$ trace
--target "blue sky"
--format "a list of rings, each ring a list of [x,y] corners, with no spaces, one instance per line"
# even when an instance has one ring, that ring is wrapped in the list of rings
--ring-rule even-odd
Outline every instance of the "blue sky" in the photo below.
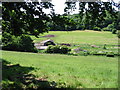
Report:
[[[55,6],[54,5],[55,12],[59,14],[63,14],[64,13],[64,9],[65,5],[64,4],[65,0],[52,0],[52,2]],[[78,8],[79,6],[77,2],[77,9],[72,13],[78,13]],[[120,0],[112,0],[117,3],[120,1]],[[49,10],[45,10],[46,13],[49,13]],[[101,1],[107,2],[109,0],[103,0]]]

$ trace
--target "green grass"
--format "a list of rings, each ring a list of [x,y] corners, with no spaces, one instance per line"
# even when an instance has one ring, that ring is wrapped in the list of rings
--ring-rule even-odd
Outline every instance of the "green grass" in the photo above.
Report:
[[[111,57],[99,56],[73,56],[57,54],[41,54],[21,52],[7,51],[2,51],[2,58],[7,61],[12,63],[13,64],[19,64],[24,67],[32,67],[36,68],[29,73],[31,73],[36,75],[36,77],[47,77],[45,78],[49,81],[55,81],[57,84],[56,88],[57,87],[62,87],[83,88],[116,88],[118,87],[117,83],[118,75],[118,57],[110,58]]]
[[[118,46],[112,46],[114,45],[118,45],[118,39],[116,34],[113,34],[110,32],[101,31],[103,32],[98,31],[86,30],[84,31],[68,31],[70,32],[64,31],[51,31],[48,33],[46,33],[40,36],[40,38],[37,38],[33,36],[31,36],[34,41],[35,42],[39,42],[47,39],[51,39],[54,40],[55,43],[68,43],[72,45],[70,48],[73,49],[75,49],[79,47],[84,50],[86,50],[90,52],[96,52],[103,51],[107,52],[112,51],[116,56],[118,53]],[[41,37],[46,35],[55,35],[55,37],[49,37],[51,38]],[[100,47],[101,48],[92,48],[91,45],[96,45]],[[105,43],[106,44],[106,48],[108,49],[103,49]],[[78,45],[79,46],[74,46],[74,45]]]
[[[55,81],[56,85],[55,87],[61,87],[80,88],[116,88],[118,87],[117,82],[118,84],[118,58],[116,55],[115,57],[97,56],[89,55],[91,56],[75,56],[71,55],[55,54],[32,53],[22,52],[6,51],[2,51],[2,59],[13,64],[21,64],[15,67],[10,66],[9,68],[9,64],[3,70],[4,72],[3,77],[5,85],[7,85],[7,80],[5,79],[11,78],[11,76],[18,77],[20,73],[24,72],[23,73],[33,74],[38,78],[43,78],[50,82]],[[80,47],[81,49],[91,51],[89,52],[96,51],[111,51],[115,54],[119,53],[118,52],[118,46],[112,46],[118,44],[118,39],[116,35],[117,34],[113,34],[110,32],[103,32],[91,31],[85,30],[87,31],[73,31],[69,32],[65,31],[51,31],[40,36],[40,38],[37,38],[33,36],[31,36],[34,41],[35,42],[39,42],[43,40],[50,39],[54,40],[57,43],[68,43],[72,44],[71,49],[77,48]],[[55,35],[55,37],[49,38],[43,37],[41,36],[45,36],[46,35]],[[96,45],[101,47],[99,48],[92,48],[91,45]],[[103,49],[104,44],[106,44],[107,49]],[[73,46],[75,45],[80,45],[78,46]],[[20,85],[22,84],[17,84]],[[5,86],[8,87],[10,86]]]
[[[0,40],[2,37],[2,35],[0,35]]]
[[[118,39],[116,34],[112,34],[111,32],[103,32],[86,30],[84,31],[69,31],[71,32],[63,31],[49,31],[49,33],[46,33],[40,36],[49,35],[49,34],[51,35],[55,35],[55,37],[47,38],[44,37],[36,38],[33,36],[31,36],[34,41],[35,42],[39,42],[43,40],[50,39],[54,40],[56,43],[68,43],[83,44],[96,44],[94,45],[101,44],[107,44],[114,45],[118,44]]]

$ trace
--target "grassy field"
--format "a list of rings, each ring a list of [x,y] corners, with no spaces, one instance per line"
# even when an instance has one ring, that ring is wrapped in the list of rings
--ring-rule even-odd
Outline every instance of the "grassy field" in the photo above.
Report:
[[[117,83],[118,73],[118,58],[116,57],[113,58],[104,56],[74,56],[55,54],[42,54],[30,53],[22,52],[6,51],[2,51],[2,59],[7,60],[5,61],[10,62],[13,64],[20,64],[21,67],[31,67],[35,68],[28,73],[30,73],[34,74],[37,78],[43,78],[50,82],[54,81],[56,84],[55,88],[56,87],[62,87],[81,88],[116,88],[118,87]],[[4,68],[3,71],[4,73],[5,71],[5,76],[3,76],[3,80],[6,76],[7,78],[7,74],[12,75],[14,75],[16,69],[12,70],[8,70],[8,68],[7,67],[6,72]],[[24,68],[22,68],[22,71],[24,71]]]
[[[40,38],[37,38],[33,36],[31,36],[34,41],[35,42],[39,42],[43,40],[50,39],[54,40],[56,43],[68,43],[83,44],[94,44],[96,45],[101,44],[105,44],[114,45],[118,44],[118,39],[116,34],[111,34],[111,32],[104,32],[94,31],[87,30],[83,31],[68,31],[70,32],[64,31],[51,31],[48,33],[46,33],[42,35],[41,36]],[[46,35],[55,35],[55,37],[46,38],[46,37],[41,37],[44,36]]]
[[[118,39],[116,34],[113,34],[110,32],[101,31],[103,32],[98,31],[87,30],[83,31],[68,31],[70,32],[66,31],[51,31],[48,33],[46,33],[40,36],[40,38],[37,38],[33,36],[31,36],[34,41],[34,42],[38,42],[49,39],[55,40],[53,41],[58,44],[63,43],[68,43],[72,46],[70,48],[73,50],[79,48],[84,49],[82,50],[86,50],[90,53],[96,53],[94,54],[101,52],[105,55],[108,52],[112,52],[116,55],[118,55],[118,48],[120,48],[116,45],[118,45]],[[53,35],[56,37],[45,37],[43,36],[48,36],[46,35]],[[99,48],[93,48],[90,46],[95,45]],[[80,54],[80,55],[84,52],[80,52],[78,53],[76,54]],[[106,49],[104,49],[104,45],[106,44]],[[71,51],[71,53],[74,53],[74,51]]]
[[[89,56],[80,55],[76,56],[70,55],[57,54],[29,53],[25,52],[5,51],[1,51],[2,52],[3,68],[3,87],[13,88],[13,85],[20,88],[21,90],[21,87],[34,87],[34,88],[39,86],[42,87],[55,87],[62,88],[60,87],[75,88],[117,88],[118,86],[118,58],[117,56],[113,57],[99,56],[87,55]],[[35,42],[39,42],[47,39],[51,39],[55,41],[55,43],[68,43],[72,45],[70,48],[73,50],[73,49],[80,48],[89,52],[99,52],[103,51],[104,52],[111,51],[115,54],[117,55],[118,51],[118,39],[116,35],[117,34],[111,34],[111,32],[105,32],[91,31],[85,30],[87,31],[73,31],[69,32],[65,31],[51,31],[40,36],[40,38],[37,38],[33,36],[31,36],[34,41]],[[55,35],[55,37],[44,37],[42,36],[47,36],[45,35]],[[95,45],[99,47],[92,48],[91,45]],[[106,45],[106,49],[103,48],[105,43]],[[30,77],[25,78],[26,75]],[[34,80],[33,77],[33,76],[30,75],[34,75]],[[47,84],[44,83],[46,82]]]

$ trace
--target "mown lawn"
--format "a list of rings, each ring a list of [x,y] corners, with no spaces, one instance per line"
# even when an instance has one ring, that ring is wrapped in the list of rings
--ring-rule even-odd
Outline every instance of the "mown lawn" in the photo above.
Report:
[[[35,69],[28,73],[30,73],[34,74],[37,77],[42,77],[48,80],[49,81],[53,81],[56,83],[56,87],[62,87],[81,88],[117,88],[118,86],[118,57],[114,57],[98,56],[73,56],[57,54],[50,54],[30,53],[22,52],[6,51],[2,51],[2,59],[3,59],[14,64],[20,64],[20,66],[25,67],[32,67]],[[11,71],[11,73],[15,73],[13,72]]]
[[[49,31],[49,33],[46,33],[42,35],[41,36],[40,38],[37,38],[33,36],[31,36],[34,41],[35,42],[39,42],[43,40],[50,39],[54,40],[56,43],[67,43],[82,44],[93,44],[97,45],[101,44],[104,45],[102,44],[117,45],[118,43],[118,39],[116,34],[112,34],[111,32],[106,32],[94,31],[90,30],[87,30],[83,31],[67,31],[69,32],[65,31]],[[48,37],[41,37],[44,36],[46,35],[55,35],[55,37],[50,37],[50,38]]]

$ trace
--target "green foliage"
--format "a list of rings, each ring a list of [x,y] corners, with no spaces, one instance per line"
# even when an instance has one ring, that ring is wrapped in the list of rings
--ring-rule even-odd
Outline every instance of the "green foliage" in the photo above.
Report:
[[[9,44],[9,43],[13,41],[12,39],[12,35],[10,33],[4,32],[2,35],[2,40],[3,46],[5,46]]]
[[[109,57],[114,57],[114,52],[110,51],[108,52],[107,52],[106,56]]]
[[[11,34],[12,35],[19,36],[23,34],[29,33],[35,35],[36,37],[40,34],[48,31],[47,24],[46,24],[49,20],[50,19],[49,16],[44,13],[42,9],[45,8],[51,8],[54,6],[51,3],[47,2],[40,2],[42,3],[34,2],[16,2],[18,3],[14,2],[3,2],[2,5],[2,13],[4,17],[3,18],[2,28],[3,32],[7,32]],[[37,18],[34,17],[37,16]]]
[[[103,31],[111,31],[113,33],[111,34],[116,34],[117,30],[115,27],[115,23],[111,23],[113,24],[109,24],[107,27],[103,28]]]
[[[115,28],[115,24],[113,23],[111,25],[110,23],[107,27],[109,28],[107,29],[113,30],[111,29]]]
[[[116,34],[117,32],[117,30],[116,29],[112,29],[112,34]]]
[[[2,40],[3,46],[2,48],[6,50],[22,51],[31,52],[37,52],[37,50],[34,46],[33,40],[31,39],[29,35],[25,35],[23,34],[20,36],[15,36],[10,34],[6,32],[4,33],[3,34]]]
[[[60,52],[63,54],[65,54],[71,51],[71,49],[64,45],[60,47]]]
[[[76,27],[76,23],[73,18],[70,17],[65,15],[55,14],[57,15],[53,15],[52,18],[51,22],[48,23],[49,29],[49,30],[54,31],[58,31],[56,30],[61,31],[70,31],[75,29]],[[63,25],[63,23],[64,23],[64,24]]]
[[[111,31],[106,27],[105,27],[101,30],[106,31]]]
[[[45,51],[47,53],[56,53],[67,54],[71,49],[70,50],[67,46],[63,45],[63,46],[58,45],[54,46],[50,45],[49,46]]]
[[[22,49],[20,50],[25,51],[31,51],[29,52],[33,51],[31,52],[37,52],[37,50],[34,46],[33,40],[31,39],[29,35],[21,35],[20,38],[20,46]]]
[[[117,34],[118,38],[120,38],[120,32],[119,30]]]
[[[6,90],[11,89],[9,90],[18,89],[22,89],[22,85],[20,83],[7,80],[6,81],[2,81],[2,90]]]
[[[16,2],[3,2],[2,5],[2,14],[4,17],[2,19],[2,29],[3,35],[2,39],[3,49],[9,50],[24,51],[33,52],[37,52],[37,51],[34,47],[34,45],[31,38],[27,35],[24,34],[31,34],[37,37],[38,37],[38,35],[48,31],[48,28],[46,23],[50,20],[49,16],[44,13],[42,9],[45,8],[51,8],[54,6],[51,3],[47,2],[40,2],[42,3],[34,2]],[[34,17],[37,16],[37,18]]]
[[[99,27],[93,27],[93,30],[97,31],[101,31],[101,28]]]

